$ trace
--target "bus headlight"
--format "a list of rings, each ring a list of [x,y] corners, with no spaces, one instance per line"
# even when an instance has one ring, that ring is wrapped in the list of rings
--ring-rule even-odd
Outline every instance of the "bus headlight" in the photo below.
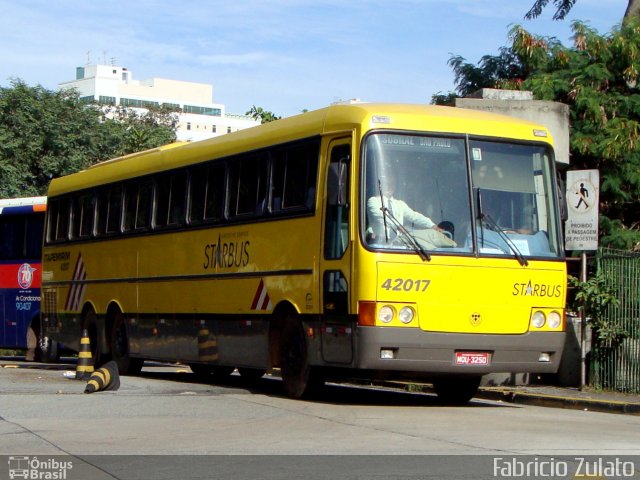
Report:
[[[402,323],[407,324],[413,321],[415,314],[414,310],[410,307],[406,306],[400,310],[399,314],[399,318]]]
[[[536,328],[540,328],[544,326],[546,319],[544,313],[540,311],[537,311],[533,314],[532,319],[532,325]]]
[[[558,328],[561,324],[562,318],[559,312],[555,311],[551,311],[553,312],[549,313],[548,320],[548,324],[550,328],[554,329]]]
[[[381,322],[385,323],[389,323],[392,321],[395,314],[393,307],[386,305],[382,307],[381,307],[378,313],[378,318]]]

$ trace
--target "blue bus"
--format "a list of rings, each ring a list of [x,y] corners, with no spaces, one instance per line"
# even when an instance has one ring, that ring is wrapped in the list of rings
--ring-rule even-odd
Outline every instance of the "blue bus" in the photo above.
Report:
[[[43,360],[40,342],[40,309],[42,272],[41,267],[42,236],[46,207],[46,197],[30,197],[28,198],[0,199],[0,348],[9,349],[25,349],[27,360]]]

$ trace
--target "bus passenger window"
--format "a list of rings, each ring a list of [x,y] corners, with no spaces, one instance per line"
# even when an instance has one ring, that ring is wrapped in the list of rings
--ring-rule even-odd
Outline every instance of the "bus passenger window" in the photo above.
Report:
[[[229,206],[229,212],[231,216],[250,215],[261,215],[265,210],[266,197],[267,165],[267,157],[263,155],[254,155],[242,159],[231,164],[229,178],[229,187],[230,191]]]
[[[319,142],[314,142],[284,149],[274,154],[272,184],[272,211],[295,209],[312,209],[315,201],[315,188],[317,180],[317,169],[319,153]]]
[[[186,172],[180,172],[172,175],[165,175],[160,177],[156,180],[154,210],[154,227],[162,227],[172,225],[177,225],[183,222],[186,187]]]
[[[147,228],[149,225],[149,210],[151,194],[151,181],[146,181],[141,183],[139,182],[131,183],[125,187],[124,210],[123,228],[125,232]]]
[[[54,241],[60,241],[67,240],[69,232],[70,203],[70,199],[66,198],[58,200],[55,217],[53,219],[54,223],[53,238]]]
[[[118,185],[111,188],[103,190],[97,194],[97,212],[95,232],[97,236],[106,234],[119,232],[120,228],[120,219],[122,199],[122,187]]]
[[[71,235],[73,239],[86,238],[92,235],[93,219],[95,215],[94,208],[94,198],[93,194],[84,194],[73,198]]]
[[[190,195],[189,218],[190,223],[196,223],[204,221],[217,222],[223,218],[224,204],[225,164],[218,164],[198,168],[193,170],[190,177]]]

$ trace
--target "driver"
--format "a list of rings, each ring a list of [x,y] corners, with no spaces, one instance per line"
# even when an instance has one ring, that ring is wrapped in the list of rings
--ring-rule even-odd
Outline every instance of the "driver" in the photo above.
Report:
[[[398,223],[404,226],[409,226],[414,229],[433,229],[441,232],[444,230],[439,227],[428,217],[414,210],[403,201],[394,197],[396,185],[396,180],[394,174],[389,174],[379,178],[382,195],[382,201],[380,195],[375,195],[368,199],[367,204],[367,212],[370,231],[370,239],[384,242],[387,237],[391,241],[397,234],[396,229],[388,218],[386,222],[388,236],[385,236],[385,222],[382,209],[382,202],[384,202],[384,206]]]

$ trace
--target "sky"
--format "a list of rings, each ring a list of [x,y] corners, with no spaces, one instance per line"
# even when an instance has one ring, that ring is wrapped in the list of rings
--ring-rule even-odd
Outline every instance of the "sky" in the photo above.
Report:
[[[500,47],[508,44],[508,30],[515,24],[523,25],[531,33],[559,38],[566,46],[571,44],[571,21],[583,20],[601,33],[607,33],[622,20],[627,0],[579,0],[565,21],[551,20],[555,9],[551,1],[541,17],[530,22],[522,19],[535,0],[181,0],[0,0],[0,86],[9,87],[12,77],[53,90],[62,82],[75,80],[76,67],[91,63],[112,64],[127,67],[137,81],[155,77],[213,84],[214,102],[224,104],[228,113],[244,114],[254,105],[284,117],[327,106],[333,102],[357,98],[366,101],[429,103],[433,94],[455,90],[454,76],[447,62],[452,55],[459,55],[476,64],[484,54],[497,54]]]

